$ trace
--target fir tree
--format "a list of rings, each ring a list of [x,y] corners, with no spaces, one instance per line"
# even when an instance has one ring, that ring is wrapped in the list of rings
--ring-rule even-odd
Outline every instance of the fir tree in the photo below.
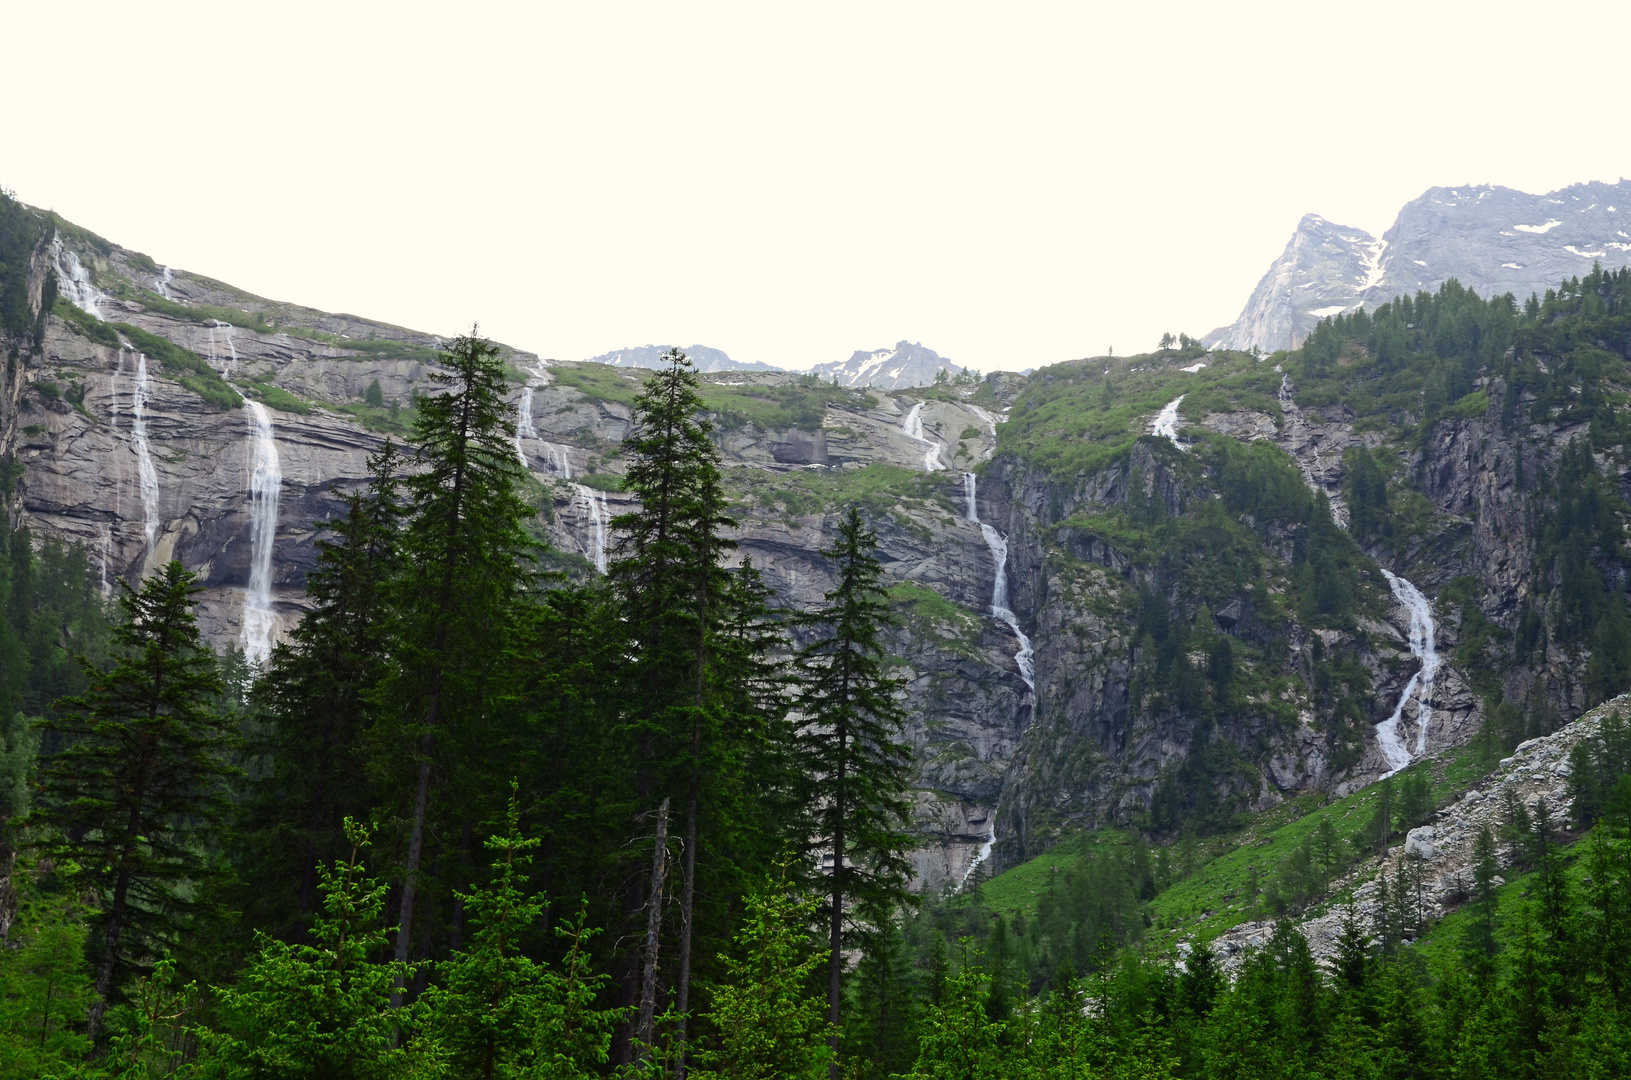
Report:
[[[906,851],[912,846],[907,795],[911,753],[900,741],[903,714],[894,697],[900,683],[888,674],[878,632],[890,619],[876,554],[876,536],[866,528],[857,508],[852,507],[840,523],[835,545],[824,553],[834,565],[836,583],[823,608],[802,619],[814,637],[798,654],[801,761],[810,786],[807,800],[814,816],[813,841],[830,854],[824,917],[828,927],[828,1018],[836,1030],[841,1020],[843,949],[855,937],[846,912],[857,910],[884,917],[909,899]]]
[[[94,1038],[101,1030],[104,1011],[122,975],[143,958],[161,954],[191,917],[202,912],[196,886],[206,876],[205,849],[226,812],[226,784],[235,773],[226,758],[234,736],[225,720],[207,706],[222,690],[214,656],[203,646],[190,608],[201,587],[179,561],[170,562],[135,591],[127,588],[120,602],[125,615],[113,636],[123,655],[107,675],[87,670],[94,682],[84,695],[61,702],[62,715],[43,725],[65,748],[40,762],[41,797],[31,822],[52,832],[45,847],[57,864],[78,866],[85,886],[99,897],[101,909],[94,923],[95,995],[86,1030]]]
[[[715,993],[712,1019],[719,1032],[718,1049],[698,1053],[695,1077],[708,1080],[815,1080],[826,1073],[830,1052],[823,1039],[828,1032],[820,997],[809,993],[810,978],[821,962],[821,954],[811,951],[806,929],[818,903],[798,893],[784,866],[757,893],[746,898],[747,916],[737,941],[743,954],[740,958],[722,957],[726,978]]]
[[[344,856],[350,845],[342,825],[347,816],[365,817],[373,804],[373,788],[366,766],[366,738],[379,718],[375,690],[388,671],[391,625],[387,600],[397,566],[399,455],[390,441],[370,461],[371,482],[367,492],[350,495],[345,516],[323,525],[329,535],[317,542],[317,564],[305,581],[312,608],[274,651],[267,673],[255,686],[262,734],[254,747],[264,764],[245,805],[233,854],[241,884],[238,903],[250,925],[279,938],[299,935],[313,910],[318,867]]]
[[[204,1032],[201,1073],[205,1080],[387,1080],[438,1073],[439,1051],[420,1040],[398,1047],[398,1018],[390,1005],[394,989],[408,973],[400,964],[375,962],[388,945],[381,923],[386,888],[365,876],[361,858],[370,841],[369,830],[348,818],[343,825],[351,847],[348,858],[320,868],[322,907],[312,931],[313,944],[292,945],[266,938],[233,987],[217,988],[221,1017],[215,1030]]]
[[[426,841],[432,783],[438,764],[455,806],[465,807],[455,833],[471,820],[469,801],[485,790],[479,779],[480,764],[501,747],[492,726],[511,669],[504,662],[534,577],[530,564],[537,548],[521,524],[534,513],[516,492],[523,473],[515,458],[513,409],[505,400],[508,388],[498,347],[472,333],[458,338],[442,356],[449,372],[432,376],[445,392],[420,399],[415,422],[416,463],[421,467],[404,478],[406,524],[400,540],[401,569],[392,596],[397,628],[394,669],[381,692],[393,722],[381,747],[384,761],[411,795],[406,815],[408,834],[395,956],[400,965],[409,958]],[[414,751],[407,763],[400,752],[408,746]]]

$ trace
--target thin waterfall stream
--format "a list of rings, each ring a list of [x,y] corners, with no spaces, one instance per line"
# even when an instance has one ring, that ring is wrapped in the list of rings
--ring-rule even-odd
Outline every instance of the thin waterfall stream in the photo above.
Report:
[[[1015,654],[1015,661],[1022,679],[1028,687],[1034,708],[1035,688],[1034,650],[1031,640],[1020,627],[1016,615],[1010,607],[1007,578],[1007,539],[993,527],[979,520],[977,502],[977,479],[973,473],[964,473],[965,517],[979,527],[993,558],[995,573],[990,610],[992,615],[1007,626],[1016,637],[1019,647]],[[981,864],[988,860],[996,841],[996,814],[994,809],[989,818],[989,833],[960,879],[959,888],[963,889]]]
[[[158,482],[150,450],[147,425],[147,406],[150,399],[151,387],[145,354],[138,352],[135,379],[132,395],[132,414],[131,431],[137,459],[139,484],[144,514],[145,555],[150,559],[154,551],[158,528]]]
[[[924,436],[921,415],[925,402],[917,402],[908,412],[902,422],[902,431],[908,438],[930,447],[924,454],[924,472],[936,472],[942,467],[939,460],[940,446]]]
[[[262,403],[246,401],[245,408],[250,418],[250,436],[252,441],[248,504],[250,520],[251,564],[245,599],[241,639],[245,657],[251,664],[264,667],[270,657],[276,618],[272,606],[272,563],[282,476],[274,429],[269,412]]]

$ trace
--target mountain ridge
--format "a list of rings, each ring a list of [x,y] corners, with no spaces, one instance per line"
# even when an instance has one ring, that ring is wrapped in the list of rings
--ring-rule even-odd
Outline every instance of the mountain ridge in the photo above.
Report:
[[[1512,294],[1520,301],[1587,272],[1600,260],[1609,270],[1631,263],[1631,180],[1615,183],[1587,182],[1536,195],[1494,185],[1431,188],[1401,208],[1392,226],[1379,237],[1313,214],[1304,215],[1284,249],[1254,289],[1236,320],[1205,335],[1201,341],[1210,346],[1271,351],[1297,347],[1321,318],[1362,307],[1371,310],[1397,296],[1435,290],[1452,278],[1484,297]]]

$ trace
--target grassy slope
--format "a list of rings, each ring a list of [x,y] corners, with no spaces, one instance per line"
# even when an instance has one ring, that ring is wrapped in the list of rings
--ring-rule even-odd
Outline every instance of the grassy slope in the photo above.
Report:
[[[1279,863],[1316,834],[1323,818],[1333,818],[1338,836],[1344,838],[1361,829],[1373,813],[1379,786],[1375,785],[1326,804],[1319,793],[1307,793],[1254,817],[1242,830],[1210,840],[1198,851],[1195,871],[1162,890],[1148,904],[1155,942],[1164,936],[1209,940],[1242,923],[1271,916],[1248,908],[1244,894],[1255,863],[1261,885],[1266,885]],[[1112,829],[1075,835],[1044,853],[979,886],[981,897],[992,910],[1032,918],[1039,897],[1055,870],[1065,870],[1098,845],[1127,843],[1127,835]],[[1461,747],[1432,762],[1433,791],[1441,807],[1459,796],[1484,775],[1475,747]],[[1327,897],[1304,912],[1311,915],[1345,896],[1339,893]]]

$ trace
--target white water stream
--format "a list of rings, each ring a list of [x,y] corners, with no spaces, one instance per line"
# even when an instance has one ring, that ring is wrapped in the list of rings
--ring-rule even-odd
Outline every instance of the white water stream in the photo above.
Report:
[[[1384,568],[1383,572],[1396,599],[1410,613],[1408,640],[1410,652],[1422,663],[1407,683],[1389,719],[1377,725],[1378,742],[1390,767],[1390,775],[1408,766],[1415,756],[1425,753],[1427,735],[1432,716],[1431,697],[1441,660],[1436,650],[1435,631],[1430,604],[1415,586]],[[1413,697],[1418,704],[1416,742],[1414,755],[1400,736],[1399,729],[1405,706]]]
[[[139,484],[144,514],[145,553],[150,558],[154,551],[158,527],[158,483],[149,445],[146,414],[151,390],[145,355],[138,352],[135,381],[132,397],[132,418],[131,429],[137,460]]]
[[[1178,408],[1185,395],[1180,395],[1164,406],[1152,424],[1151,434],[1158,437],[1165,437],[1175,445],[1181,447],[1177,438]]]
[[[532,416],[534,389],[530,384],[523,388],[522,396],[518,409],[518,417],[515,442],[517,453],[523,467],[531,469],[523,443],[523,439],[538,439],[537,433],[534,427]]]
[[[234,340],[235,327],[231,324],[218,320],[213,320],[208,330],[209,352],[209,361],[212,367],[218,367],[223,377],[231,377],[238,361]],[[221,363],[217,348],[217,329],[221,330],[231,360],[224,364]]]
[[[1007,575],[1007,541],[995,528],[979,520],[977,504],[977,478],[971,473],[964,473],[965,517],[979,527],[992,555],[995,566],[995,576],[990,608],[991,614],[1010,629],[1020,645],[1015,655],[1016,665],[1035,702],[1034,648],[1031,641],[1020,627],[1016,616],[1009,606]],[[978,850],[960,880],[959,888],[964,887],[980,865],[988,859],[996,841],[996,815],[994,810],[990,818],[990,829],[988,837]]]
[[[940,446],[924,436],[921,415],[925,402],[919,402],[912,406],[902,421],[902,432],[909,438],[930,448],[924,454],[924,472],[936,472],[942,467],[939,460]]]
[[[607,572],[606,533],[609,522],[609,515],[605,500],[604,494],[581,483],[573,485],[578,497],[582,502],[593,524],[594,543],[593,560],[598,572],[603,575]]]
[[[169,286],[173,279],[173,272],[170,267],[165,267],[155,282],[156,290],[163,299],[174,302],[174,298],[169,291]]]
[[[80,261],[77,255],[63,246],[60,236],[53,239],[54,260],[57,273],[59,294],[87,313],[99,319],[103,316],[100,307],[102,295],[92,282],[89,271]]]
[[[274,429],[269,412],[262,403],[245,401],[245,408],[250,418],[251,460],[249,495],[251,562],[248,586],[245,595],[241,640],[246,660],[262,668],[269,660],[275,623],[271,592],[271,571],[282,476]]]

